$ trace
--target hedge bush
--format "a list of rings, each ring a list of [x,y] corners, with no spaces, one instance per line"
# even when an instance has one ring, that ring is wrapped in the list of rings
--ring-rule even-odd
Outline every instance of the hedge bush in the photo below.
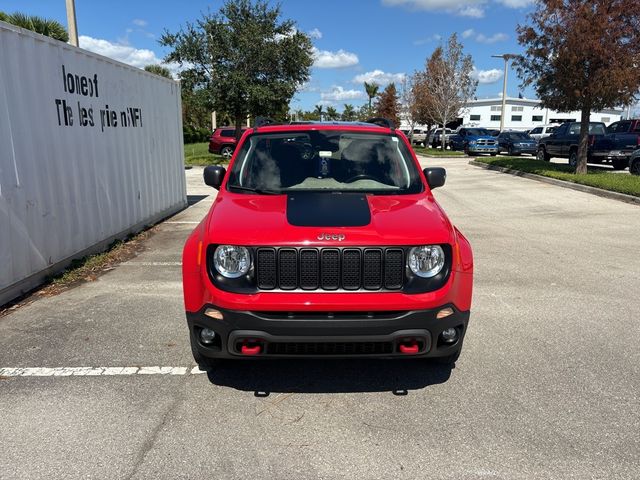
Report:
[[[205,142],[209,142],[211,134],[211,130],[204,128],[195,128],[188,125],[183,127],[183,140],[185,144],[198,143]]]

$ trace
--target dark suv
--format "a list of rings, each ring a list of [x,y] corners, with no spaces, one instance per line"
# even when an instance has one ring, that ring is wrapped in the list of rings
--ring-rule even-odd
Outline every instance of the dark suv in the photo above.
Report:
[[[422,169],[405,136],[386,121],[380,124],[335,122],[259,126],[245,132],[228,168],[213,165],[204,169],[204,183],[220,190],[209,212],[188,238],[183,251],[183,284],[185,307],[194,358],[206,370],[217,359],[289,357],[354,357],[431,358],[450,364],[458,358],[469,320],[472,290],[473,262],[471,246],[459,230],[453,226],[431,192],[445,183],[446,172],[440,167]]]

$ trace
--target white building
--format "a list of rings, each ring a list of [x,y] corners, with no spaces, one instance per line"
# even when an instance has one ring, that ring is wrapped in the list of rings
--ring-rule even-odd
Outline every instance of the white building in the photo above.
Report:
[[[529,130],[535,127],[548,124],[561,123],[568,121],[580,121],[581,116],[580,112],[560,113],[549,109],[541,108],[541,100],[506,97],[506,110],[504,126],[504,130]],[[502,98],[472,100],[463,112],[462,119],[462,125],[483,127],[491,129],[499,129],[501,121]],[[622,119],[624,111],[620,109],[609,109],[598,112],[592,112],[590,120],[596,122],[603,122],[607,125],[611,123]]]

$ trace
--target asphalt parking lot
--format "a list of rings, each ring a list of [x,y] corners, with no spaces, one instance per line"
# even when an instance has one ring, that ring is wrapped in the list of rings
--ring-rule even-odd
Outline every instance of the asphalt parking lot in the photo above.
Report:
[[[199,168],[187,171],[191,207],[161,224],[143,253],[95,280],[53,297],[40,299],[0,319],[0,403],[0,479],[74,478],[219,478],[336,479],[340,478],[537,479],[632,479],[640,477],[640,304],[639,207],[567,189],[469,166],[464,159],[424,161],[448,169],[447,185],[435,192],[439,202],[475,247],[476,279],[471,322],[462,355],[453,370],[420,361],[298,361],[230,364],[208,374],[193,370],[181,297],[180,254],[186,236],[212,204],[211,190],[202,185]]]

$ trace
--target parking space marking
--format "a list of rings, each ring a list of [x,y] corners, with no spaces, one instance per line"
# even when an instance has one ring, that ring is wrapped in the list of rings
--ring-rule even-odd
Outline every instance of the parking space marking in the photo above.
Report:
[[[129,262],[124,262],[120,265],[131,266],[181,266],[183,262],[143,262],[127,261]]]
[[[192,375],[206,373],[198,367],[145,366],[147,367],[14,367],[4,367],[0,368],[0,378],[5,377],[56,377],[79,376],[105,376],[150,375]]]

